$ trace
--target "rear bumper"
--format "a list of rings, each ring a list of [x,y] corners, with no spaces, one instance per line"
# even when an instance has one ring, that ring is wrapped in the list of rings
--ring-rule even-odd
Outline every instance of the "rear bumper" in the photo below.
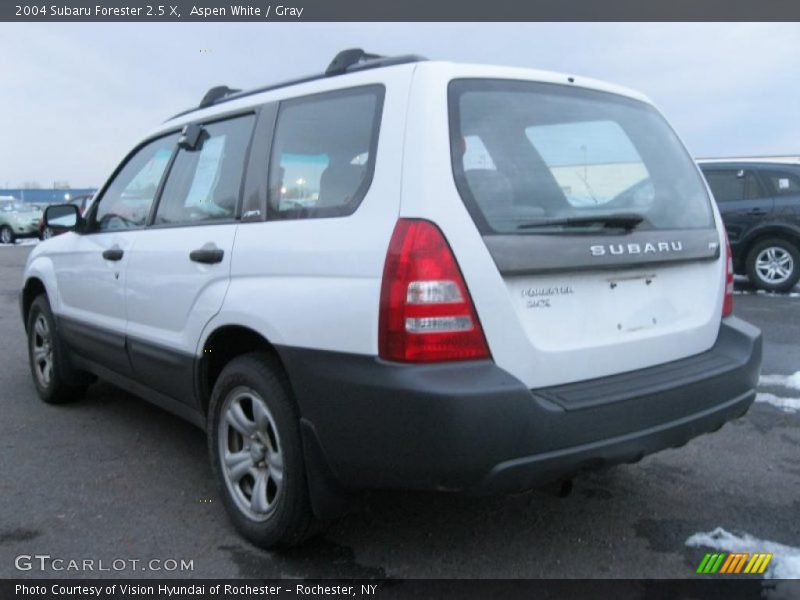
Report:
[[[384,362],[372,357],[311,351],[294,348],[279,348],[300,406],[306,446],[325,463],[323,469],[337,484],[349,488],[385,488],[470,491],[476,493],[504,493],[520,491],[585,470],[621,462],[629,462],[665,448],[678,446],[745,413],[753,401],[761,362],[761,335],[757,329],[736,318],[725,319],[714,347],[703,354],[667,364],[586,382],[532,391],[490,361],[411,366]]]

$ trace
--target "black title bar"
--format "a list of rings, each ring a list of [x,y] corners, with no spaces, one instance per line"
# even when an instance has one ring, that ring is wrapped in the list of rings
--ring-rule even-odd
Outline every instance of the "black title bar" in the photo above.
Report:
[[[573,21],[800,21],[800,3],[795,0],[481,0],[408,0],[389,2],[378,2],[374,0],[290,0],[286,3],[263,1],[234,3],[182,0],[70,0],[36,2],[11,0],[0,2],[0,21],[21,22],[78,22],[95,21],[118,22],[221,22],[226,21],[249,22],[341,22],[345,21],[360,22],[383,21],[392,22]]]

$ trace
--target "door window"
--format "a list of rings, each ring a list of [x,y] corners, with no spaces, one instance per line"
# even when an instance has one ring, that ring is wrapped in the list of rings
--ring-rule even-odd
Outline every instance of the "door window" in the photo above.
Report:
[[[754,172],[747,170],[740,169],[738,170],[711,170],[704,173],[707,181],[717,202],[726,202],[757,199],[766,196]]]
[[[383,90],[379,85],[285,101],[281,104],[276,127],[269,173],[269,206],[270,218],[288,219],[339,216],[351,214],[363,198],[370,184],[374,167]]]
[[[772,188],[775,194],[779,196],[800,194],[800,178],[796,174],[784,171],[768,171],[764,173]]]
[[[94,219],[95,229],[100,231],[144,228],[161,180],[172,155],[177,139],[177,133],[153,141],[140,148],[124,165],[98,201],[98,206]]]
[[[206,125],[195,148],[189,149],[181,148],[171,169],[157,208],[154,224],[159,225],[169,225],[233,219],[240,193],[246,158],[254,121],[253,114]]]

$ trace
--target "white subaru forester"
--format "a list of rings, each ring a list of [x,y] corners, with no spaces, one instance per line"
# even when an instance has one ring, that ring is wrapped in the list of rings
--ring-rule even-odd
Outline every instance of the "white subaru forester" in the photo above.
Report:
[[[513,493],[681,444],[745,413],[753,400],[761,359],[760,332],[731,315],[732,274],[722,223],[700,172],[669,125],[647,99],[637,93],[595,81],[540,71],[426,61],[416,56],[385,58],[350,50],[339,53],[324,74],[245,92],[220,87],[210,90],[199,107],[168,120],[133,149],[104,185],[84,218],[70,204],[47,208],[46,222],[71,231],[41,244],[29,255],[21,298],[34,384],[44,401],[58,404],[78,397],[95,377],[106,379],[204,428],[223,500],[239,532],[263,547],[299,543],[320,519],[338,514],[352,490],[383,488]]]

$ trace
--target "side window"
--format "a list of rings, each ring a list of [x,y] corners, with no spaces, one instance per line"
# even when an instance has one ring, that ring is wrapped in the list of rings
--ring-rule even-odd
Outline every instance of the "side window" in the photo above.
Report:
[[[271,156],[268,187],[270,219],[288,219],[341,216],[353,213],[366,193],[371,182],[374,166],[383,93],[382,86],[370,86],[345,91],[329,93],[282,102],[278,115]]]
[[[209,124],[204,128],[197,146],[191,150],[181,148],[171,169],[157,208],[154,223],[158,225],[183,224],[234,218],[240,192],[248,147],[255,117],[249,115]]]
[[[703,172],[717,202],[725,202],[760,198],[766,196],[756,176],[751,170],[711,170]]]
[[[736,175],[740,178],[744,177],[744,185],[745,199],[756,199],[765,197],[767,195],[764,190],[762,185],[759,181],[758,176],[752,171],[739,171]]]
[[[780,196],[785,195],[793,195],[800,194],[800,178],[796,174],[783,171],[767,171],[763,173],[767,178],[775,194]]]
[[[98,204],[94,219],[95,230],[102,231],[144,228],[160,182],[173,152],[178,136],[175,134],[155,140],[144,146],[133,155],[119,172],[101,197],[97,200]]]

